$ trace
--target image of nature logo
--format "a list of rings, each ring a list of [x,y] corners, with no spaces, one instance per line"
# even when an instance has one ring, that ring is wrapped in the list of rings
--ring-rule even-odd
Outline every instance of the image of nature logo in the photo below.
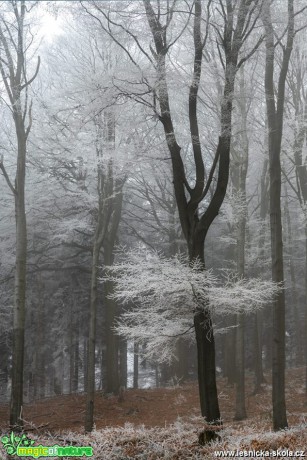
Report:
[[[32,446],[35,442],[27,437],[24,433],[20,436],[15,435],[12,431],[10,435],[11,436],[2,436],[1,441],[7,453],[11,455],[15,455],[17,452],[18,447],[28,447]]]
[[[69,446],[65,447],[57,445],[50,446],[34,445],[36,441],[30,440],[25,434],[19,435],[21,436],[16,435],[12,432],[9,436],[3,436],[1,439],[3,445],[8,455],[16,455],[20,457],[32,457],[35,459],[42,457],[84,457],[82,456],[93,457],[93,448],[90,446]]]

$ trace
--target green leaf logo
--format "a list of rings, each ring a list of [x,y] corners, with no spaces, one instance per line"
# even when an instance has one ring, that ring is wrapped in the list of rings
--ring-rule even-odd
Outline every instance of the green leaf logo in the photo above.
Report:
[[[10,436],[4,436],[0,439],[2,443],[4,448],[9,455],[15,455],[17,451],[18,447],[23,446],[27,447],[33,445],[34,441],[30,439],[24,434],[21,437],[11,432]]]

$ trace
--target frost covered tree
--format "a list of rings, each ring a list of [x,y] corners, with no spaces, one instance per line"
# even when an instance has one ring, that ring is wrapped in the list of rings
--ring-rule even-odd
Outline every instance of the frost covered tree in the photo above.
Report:
[[[169,362],[176,358],[176,342],[182,338],[191,341],[196,340],[193,333],[193,314],[199,309],[209,308],[212,316],[216,319],[220,316],[239,314],[249,314],[261,308],[268,303],[279,290],[277,285],[269,281],[263,281],[257,278],[246,279],[238,277],[235,272],[227,271],[220,273],[214,274],[212,270],[201,270],[202,261],[195,259],[191,264],[188,257],[178,254],[169,259],[158,252],[147,250],[143,247],[135,250],[120,250],[117,255],[119,260],[110,267],[105,267],[103,280],[110,279],[116,284],[113,297],[125,307],[116,327],[117,331],[128,339],[134,340],[141,346],[146,356],[162,362]],[[212,328],[207,331],[211,340],[214,331]]]
[[[88,432],[92,429],[93,421],[94,394],[96,385],[95,372],[96,367],[97,311],[100,296],[97,280],[101,262],[111,264],[113,257],[113,250],[117,236],[121,213],[124,186],[129,169],[132,149],[128,144],[127,137],[133,146],[133,131],[129,120],[133,120],[133,107],[126,107],[126,112],[121,112],[117,106],[117,93],[112,84],[112,75],[119,59],[112,42],[102,51],[105,37],[98,36],[95,27],[90,27],[85,18],[76,16],[71,18],[66,37],[60,37],[54,47],[56,52],[49,56],[54,68],[61,68],[60,75],[56,75],[49,88],[49,97],[41,97],[45,102],[47,122],[45,128],[49,142],[50,168],[66,190],[77,189],[80,204],[84,205],[87,216],[82,213],[83,231],[88,233],[87,249],[91,257],[90,268],[91,273],[88,315],[89,319],[87,344],[85,353],[87,363],[85,376],[87,397],[85,427]],[[118,357],[119,351],[118,337],[113,333],[113,325],[117,310],[116,305],[105,295],[112,291],[112,283],[106,282],[103,290],[105,298],[100,302],[104,308],[106,356],[106,392],[119,392],[119,382]],[[81,217],[79,205],[75,205],[70,218],[68,216],[63,224],[69,238],[76,225],[76,230],[82,230],[78,221]],[[66,241],[69,246],[82,248],[82,243]],[[57,98],[49,98],[53,88],[57,89]],[[83,39],[79,46],[72,45],[81,35]],[[43,148],[42,140],[38,138],[38,144]],[[38,137],[43,137],[41,132]]]

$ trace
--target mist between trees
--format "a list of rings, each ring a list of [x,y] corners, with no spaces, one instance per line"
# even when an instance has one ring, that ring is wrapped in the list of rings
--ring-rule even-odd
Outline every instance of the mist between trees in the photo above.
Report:
[[[303,0],[250,0],[29,2],[24,0],[0,2],[0,129],[0,287],[1,291],[0,388],[1,404],[10,401],[10,427],[23,428],[22,404],[44,397],[86,392],[85,431],[93,429],[95,390],[120,395],[126,387],[161,386],[198,379],[201,414],[207,424],[201,442],[207,440],[222,422],[216,384],[217,371],[236,387],[235,419],[247,418],[245,403],[245,372],[254,374],[254,393],[261,392],[265,371],[272,371],[273,429],[288,427],[285,399],[285,368],[306,366],[305,392],[307,398],[307,215],[307,60],[306,37],[307,8]],[[42,27],[47,15],[60,20],[61,30],[52,39],[44,40]]]

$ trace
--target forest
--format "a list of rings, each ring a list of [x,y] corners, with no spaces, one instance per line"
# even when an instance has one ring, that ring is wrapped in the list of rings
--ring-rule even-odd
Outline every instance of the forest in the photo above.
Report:
[[[307,0],[105,0],[59,1],[9,0],[0,2],[0,433],[0,458],[77,458],[86,456],[98,459],[195,459],[223,457],[305,457],[307,451]]]

